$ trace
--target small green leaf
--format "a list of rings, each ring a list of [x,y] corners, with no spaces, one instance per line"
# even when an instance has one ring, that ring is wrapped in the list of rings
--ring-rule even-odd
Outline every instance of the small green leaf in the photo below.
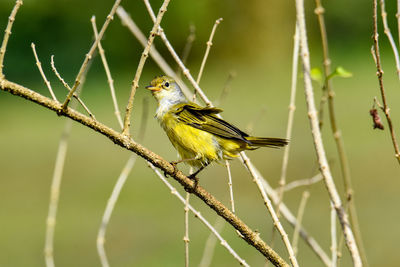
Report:
[[[323,82],[323,75],[321,69],[316,67],[317,68],[312,68],[310,73],[311,75],[311,79],[318,82],[318,83],[322,84]]]
[[[350,72],[344,69],[344,68],[340,66],[336,68],[335,71],[330,74],[327,78],[328,79],[330,79],[336,76],[344,78],[348,78],[353,76],[354,75]]]

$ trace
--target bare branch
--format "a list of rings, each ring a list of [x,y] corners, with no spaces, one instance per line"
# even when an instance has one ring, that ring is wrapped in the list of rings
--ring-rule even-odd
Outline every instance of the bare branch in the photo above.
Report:
[[[294,230],[292,242],[293,248],[296,255],[297,255],[298,249],[298,245],[299,231],[301,226],[304,213],[307,201],[310,195],[308,191],[304,191],[302,195],[302,196],[299,207],[297,217],[297,222]]]
[[[70,86],[64,80],[57,70],[55,66],[54,59],[54,55],[52,55],[51,58],[51,66],[53,71],[57,77],[66,89],[70,92],[71,90]],[[73,95],[73,96],[85,110],[91,118],[95,119],[94,115],[93,115],[89,109],[75,92]]]
[[[8,22],[3,39],[2,45],[0,49],[0,79],[2,79],[5,77],[3,71],[3,69],[4,65],[3,65],[5,53],[9,38],[11,34],[11,30],[18,10],[23,3],[23,1],[21,0],[17,0],[11,13],[9,17]]]
[[[214,37],[215,33],[216,30],[218,26],[223,19],[221,18],[220,18],[216,20],[211,32],[209,39],[206,44],[207,46],[203,59],[201,65],[197,78],[196,83],[199,84],[204,70],[205,64],[207,60],[212,44],[213,45],[212,41]],[[193,96],[193,101],[195,101],[196,97],[196,91],[195,89]]]
[[[101,59],[106,73],[107,79],[110,89],[112,99],[114,107],[114,113],[116,117],[121,128],[122,130],[123,128],[123,124],[115,92],[114,83],[114,81],[111,74],[105,54],[104,50],[101,44],[101,43],[100,39],[98,43],[98,48]],[[98,37],[98,33],[96,23],[96,19],[94,15],[91,19],[92,26],[95,36],[96,40]]]
[[[211,265],[211,262],[215,249],[217,238],[212,231],[209,236],[206,242],[202,258],[199,265],[201,267],[207,267]],[[223,230],[225,223],[225,222],[221,217],[217,217],[216,221],[214,225],[215,230],[219,233]]]
[[[36,52],[35,45],[34,43],[31,43],[31,45],[36,62],[36,64],[43,79],[53,99],[54,100],[58,102],[58,101],[53,91],[50,83],[47,79],[44,73],[42,68],[41,63]]]
[[[240,232],[246,242],[255,248],[276,266],[288,266],[288,264],[260,238],[258,233],[252,230],[225,206],[203,188],[199,185],[195,186],[195,183],[180,171],[176,172],[174,166],[156,154],[137,143],[127,136],[117,132],[109,127],[68,107],[61,115],[72,119],[84,125],[105,136],[118,145],[135,153],[166,173],[172,177],[182,185],[185,189],[190,191],[199,198],[219,215]],[[24,98],[58,113],[62,106],[61,104],[50,99],[22,86],[1,78],[0,83],[1,90],[6,91],[10,93]]]
[[[400,153],[398,144],[394,130],[392,121],[390,115],[390,110],[387,103],[386,94],[384,87],[383,80],[383,71],[381,65],[379,46],[378,34],[377,25],[377,0],[374,0],[373,27],[373,43],[374,41],[373,50],[373,56],[377,69],[377,74],[379,85],[381,95],[383,104],[383,108],[382,109],[385,115],[387,120],[392,141],[395,153],[395,157],[400,165]]]
[[[83,63],[77,75],[73,86],[71,90],[67,96],[62,106],[62,111],[66,111],[65,110],[69,103],[73,95],[81,82],[82,75],[85,73],[85,70],[94,53],[99,42],[102,38],[104,34],[116,11],[116,10],[120,4],[121,0],[116,0],[112,8],[103,25],[97,38],[96,38],[89,51],[86,55]]]
[[[133,107],[133,103],[136,90],[139,86],[139,80],[145,63],[148,57],[150,49],[154,40],[156,35],[157,35],[159,26],[164,15],[167,10],[167,7],[170,1],[171,0],[164,0],[164,1],[160,9],[152,29],[148,38],[146,47],[145,47],[139,62],[134,79],[132,82],[131,91],[126,109],[124,121],[123,134],[125,135],[129,135],[130,121],[131,114]]]
[[[344,209],[332,177],[326,156],[319,126],[317,113],[314,100],[314,94],[310,74],[310,62],[304,12],[304,0],[296,0],[296,9],[297,21],[299,25],[300,35],[300,39],[301,55],[303,67],[303,78],[309,117],[312,134],[317,156],[320,169],[323,176],[326,186],[339,218],[345,237],[347,246],[351,254],[353,262],[356,267],[362,266],[361,258],[359,252],[354,236],[353,232],[350,226],[347,215]]]

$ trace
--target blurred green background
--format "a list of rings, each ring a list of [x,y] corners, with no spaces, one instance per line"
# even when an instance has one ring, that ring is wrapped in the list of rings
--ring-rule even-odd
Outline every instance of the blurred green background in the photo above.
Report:
[[[224,118],[245,129],[252,125],[250,133],[261,136],[285,136],[287,122],[295,12],[293,1],[195,1],[173,0],[161,24],[177,51],[182,51],[191,23],[196,27],[196,38],[187,65],[195,77],[198,71],[208,37],[215,20],[222,16],[224,20],[217,30],[201,86],[210,99],[217,100],[230,72],[236,72],[229,95],[221,104]],[[339,0],[324,1],[332,67],[342,66],[353,73],[353,78],[333,80],[337,117],[343,136],[350,164],[360,225],[370,266],[398,266],[400,169],[395,159],[388,131],[373,130],[369,113],[374,97],[379,95],[375,66],[370,53],[372,42],[372,2]],[[58,117],[55,113],[0,90],[0,266],[44,266],[43,248],[50,187],[58,144],[66,119]],[[57,266],[100,266],[95,243],[103,211],[114,184],[130,153],[116,146],[106,138],[74,122],[64,170],[55,235],[55,261]],[[32,0],[25,2],[17,15],[5,58],[5,73],[7,78],[49,96],[36,67],[30,44],[34,42],[45,72],[59,98],[67,94],[50,69],[50,56],[54,54],[57,69],[71,85],[93,40],[90,19],[94,14],[100,28],[114,1]],[[106,251],[112,266],[182,266],[184,262],[184,218],[183,207],[145,164],[144,160],[138,159],[118,202],[107,232]],[[116,16],[106,32],[103,43],[115,82],[119,103],[123,111],[142,50],[138,43]],[[288,181],[311,177],[318,171],[306,110],[300,74],[288,175]],[[267,241],[271,239],[271,220],[251,179],[237,159],[232,164],[237,214]],[[323,182],[305,188],[297,189],[285,195],[285,203],[296,213],[303,190],[308,189],[311,194],[305,212],[304,225],[328,253],[330,244],[329,203]],[[95,57],[81,97],[101,122],[118,129],[101,60]],[[393,56],[380,24],[381,48],[385,83],[395,129],[400,133],[400,94]],[[272,185],[278,186],[283,150],[260,149],[249,153],[255,164]],[[144,70],[136,97],[131,131],[136,135],[141,122],[143,98],[149,98],[151,115],[156,110],[155,102],[143,88],[154,76],[162,73],[149,58]],[[169,160],[176,160],[176,153],[158,124],[150,114],[144,145]],[[229,206],[226,171],[222,166],[214,165],[202,173],[200,184]],[[312,63],[313,67],[322,67],[321,45],[313,1],[307,1],[307,22]],[[200,262],[205,242],[209,234],[205,227],[190,215],[190,262],[194,267]],[[228,225],[222,234],[239,254],[252,266],[264,266],[264,258],[238,237]],[[337,186],[343,193],[343,185],[335,145],[326,116],[323,134],[326,150]],[[147,36],[152,24],[142,1],[121,1],[123,5]],[[298,259],[301,266],[323,266],[319,260],[301,240]],[[238,263],[218,244],[211,266],[232,266]],[[14,1],[0,1],[0,29],[5,29]],[[394,37],[398,41],[394,1],[387,2],[388,18]],[[191,202],[213,223],[216,217],[202,202],[192,197]],[[177,67],[158,38],[155,44],[171,65]],[[341,266],[351,266],[349,254],[344,248]],[[287,259],[286,252],[280,241],[275,243],[277,251]],[[319,102],[322,90],[315,83],[315,98]],[[285,227],[291,237],[293,229],[284,221]],[[151,1],[156,11],[162,1]]]

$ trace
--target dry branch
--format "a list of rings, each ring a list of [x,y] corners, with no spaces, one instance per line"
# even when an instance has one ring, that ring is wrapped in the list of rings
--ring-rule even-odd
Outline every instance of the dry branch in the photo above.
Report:
[[[326,187],[329,193],[330,198],[333,203],[343,230],[347,246],[351,254],[354,266],[358,267],[362,265],[361,259],[357,245],[355,241],[354,235],[349,223],[348,217],[344,209],[332,177],[326,156],[319,125],[316,107],[314,100],[314,95],[310,73],[310,62],[305,20],[304,9],[304,0],[296,0],[296,7],[297,21],[299,25],[300,35],[300,39],[301,55],[303,67],[303,78],[309,119],[315,148],[321,173],[322,173]]]
[[[200,186],[195,186],[193,181],[187,177],[180,171],[176,172],[174,167],[167,161],[158,155],[137,143],[125,135],[121,134],[109,127],[68,107],[61,114],[62,105],[55,101],[18,84],[2,79],[0,79],[0,86],[1,90],[6,91],[14,95],[19,96],[56,112],[94,130],[95,131],[105,136],[118,145],[135,153],[166,173],[172,177],[182,185],[187,190],[192,192],[219,215],[240,232],[246,242],[255,248],[276,266],[289,266],[286,262],[260,238],[258,234],[252,230],[226,207],[213,196]]]

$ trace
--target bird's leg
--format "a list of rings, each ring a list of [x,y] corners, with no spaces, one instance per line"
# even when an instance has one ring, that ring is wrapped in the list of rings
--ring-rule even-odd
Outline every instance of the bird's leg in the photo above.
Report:
[[[200,179],[195,176],[203,170],[203,169],[209,165],[209,163],[205,163],[207,164],[201,166],[197,171],[189,175],[188,178],[194,181],[194,186],[190,191],[191,194],[196,188],[198,184],[199,180]]]
[[[197,160],[196,156],[195,158],[181,159],[182,160],[172,161],[170,163],[174,168],[174,174],[176,174],[178,170],[176,166],[177,164],[188,161]],[[167,175],[168,175],[166,171],[164,171],[164,175],[167,179]]]

